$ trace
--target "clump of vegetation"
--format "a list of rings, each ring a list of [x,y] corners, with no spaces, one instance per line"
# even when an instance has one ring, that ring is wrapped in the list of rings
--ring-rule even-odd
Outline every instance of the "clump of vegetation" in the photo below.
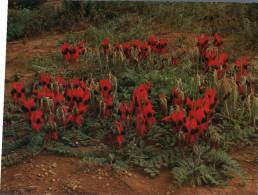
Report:
[[[26,8],[31,9],[33,9],[38,7],[47,1],[45,0],[32,0],[34,1],[28,0],[11,0],[8,2],[8,6],[9,8],[22,9]]]
[[[208,33],[217,32],[224,35],[234,35],[236,40],[238,40],[244,48],[248,48],[252,47],[257,49],[257,39],[257,15],[258,9],[257,4],[241,4],[213,3],[201,4],[193,3],[143,2],[103,2],[81,1],[62,1],[59,6],[54,6],[49,2],[43,5],[41,0],[36,1],[16,0],[19,4],[23,5],[18,9],[14,9],[11,2],[8,17],[8,41],[40,34],[44,32],[59,31],[63,32],[67,30],[76,31],[76,29],[88,28],[89,25],[98,32],[109,30],[110,35],[117,33],[117,30],[126,32],[137,28],[134,26],[140,27],[137,32],[144,33],[153,27],[156,33],[165,29],[169,32],[193,32],[198,33],[203,32]],[[37,9],[28,10],[28,8],[37,6]],[[141,25],[137,25],[140,21]]]
[[[82,159],[84,162],[110,166],[116,170],[126,169],[130,165],[140,167],[153,178],[159,174],[162,167],[171,170],[174,182],[180,185],[187,183],[198,185],[220,185],[225,184],[227,180],[237,174],[243,176],[238,163],[228,155],[228,150],[240,142],[248,141],[255,132],[257,113],[258,99],[254,92],[254,87],[251,72],[252,65],[246,56],[236,59],[230,58],[230,54],[224,51],[223,47],[224,43],[222,37],[216,33],[211,34],[200,34],[197,38],[196,49],[179,56],[169,52],[170,47],[167,40],[153,36],[143,39],[113,38],[105,37],[94,45],[80,39],[85,35],[68,37],[68,39],[58,41],[59,52],[53,55],[30,62],[37,68],[35,79],[31,81],[16,81],[12,83],[12,100],[6,102],[5,107],[3,153],[3,163],[6,167],[20,162],[29,157],[39,154],[42,150],[61,155],[70,156]],[[93,151],[87,152],[81,152],[75,147],[94,145],[101,145]],[[58,65],[69,67],[79,65],[80,69],[59,71]],[[247,113],[235,114],[241,106],[251,112]],[[95,66],[89,74],[89,65]]]

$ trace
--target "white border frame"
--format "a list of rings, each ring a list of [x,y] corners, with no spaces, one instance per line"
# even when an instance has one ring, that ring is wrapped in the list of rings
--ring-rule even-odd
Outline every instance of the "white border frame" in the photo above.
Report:
[[[6,52],[7,32],[7,16],[8,4],[8,0],[1,0],[0,9],[0,67],[1,65],[0,70],[0,159],[2,159],[2,146],[3,120],[4,100],[4,91],[5,76],[6,56]],[[0,162],[0,184],[1,182],[1,160]]]

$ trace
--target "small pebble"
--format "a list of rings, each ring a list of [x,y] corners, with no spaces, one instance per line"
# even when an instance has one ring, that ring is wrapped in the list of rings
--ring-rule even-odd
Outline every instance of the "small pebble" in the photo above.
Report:
[[[54,168],[58,167],[57,166],[56,162],[55,164],[54,162],[51,167]]]

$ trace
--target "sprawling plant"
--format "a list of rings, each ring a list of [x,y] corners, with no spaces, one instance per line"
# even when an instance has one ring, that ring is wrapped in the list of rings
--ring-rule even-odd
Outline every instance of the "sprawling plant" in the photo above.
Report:
[[[3,151],[6,156],[3,165],[11,165],[26,158],[13,156],[9,152],[20,148],[24,150],[24,146],[33,150],[33,154],[38,153],[43,149],[60,154],[82,158],[86,161],[101,164],[111,164],[114,169],[126,168],[130,164],[141,167],[152,176],[159,174],[159,170],[164,167],[172,170],[176,183],[209,184],[215,185],[222,184],[226,178],[231,178],[233,171],[239,171],[239,165],[227,155],[226,150],[229,142],[240,140],[246,140],[254,131],[243,112],[236,120],[232,112],[239,107],[241,97],[246,102],[247,108],[250,112],[249,117],[255,123],[257,116],[257,98],[254,94],[254,89],[248,70],[250,63],[246,57],[241,57],[235,61],[232,68],[229,64],[229,55],[223,51],[223,39],[217,34],[213,34],[213,38],[201,33],[197,38],[198,58],[197,73],[194,66],[188,67],[186,79],[177,79],[182,75],[186,75],[186,71],[180,65],[178,58],[169,54],[168,44],[166,40],[151,36],[145,41],[136,40],[111,44],[109,38],[103,39],[98,48],[86,47],[86,41],[81,41],[75,45],[64,43],[60,47],[63,58],[72,66],[75,61],[89,61],[103,65],[110,71],[110,65],[115,65],[117,70],[120,63],[126,68],[125,77],[119,79],[110,73],[102,75],[97,78],[73,75],[41,73],[31,82],[16,81],[12,83],[12,102],[6,105],[5,127],[9,130],[4,132],[5,137]],[[89,153],[83,153],[70,148],[82,145],[94,145],[102,143],[103,148]],[[24,132],[15,133],[18,124],[23,124]],[[137,71],[141,70],[141,75],[127,69],[129,65]],[[199,70],[199,64],[204,66]]]

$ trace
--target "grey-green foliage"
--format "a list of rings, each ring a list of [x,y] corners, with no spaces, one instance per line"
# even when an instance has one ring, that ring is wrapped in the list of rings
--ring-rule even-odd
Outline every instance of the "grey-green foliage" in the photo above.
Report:
[[[194,185],[224,185],[227,179],[232,177],[238,174],[243,178],[243,173],[240,168],[239,164],[228,155],[225,151],[221,150],[210,149],[208,150],[201,150],[196,153],[188,154],[188,157],[184,158],[178,159],[175,166],[172,169],[172,173],[176,183],[180,185],[186,183],[190,183]]]

